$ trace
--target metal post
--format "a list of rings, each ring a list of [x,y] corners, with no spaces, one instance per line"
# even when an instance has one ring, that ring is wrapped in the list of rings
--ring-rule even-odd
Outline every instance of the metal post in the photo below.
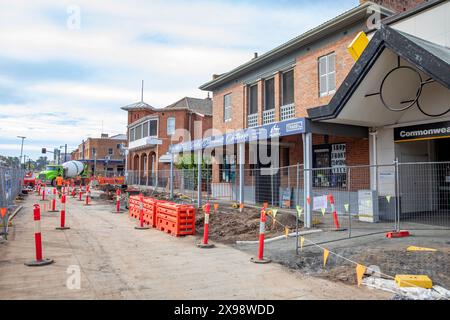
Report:
[[[197,152],[197,167],[198,171],[197,175],[198,193],[197,198],[198,196],[197,203],[198,208],[201,208],[202,204],[202,160],[202,149],[199,149]]]
[[[244,173],[245,155],[245,144],[243,143],[239,143],[239,203],[242,204],[244,203]]]
[[[170,193],[170,199],[173,199],[174,195],[174,155],[175,154],[171,153],[170,171],[170,179],[169,183]]]
[[[395,227],[397,232],[401,231],[400,230],[400,196],[399,177],[399,167],[398,158],[396,158],[394,162],[395,164],[395,189],[396,199],[395,206],[396,204],[395,215]]]
[[[312,193],[312,133],[305,133],[302,135],[303,139],[303,145],[304,167],[304,199],[305,221],[305,228],[311,228],[312,224],[312,206],[308,202],[308,198],[312,203],[312,197],[311,199]]]
[[[300,169],[300,165],[301,164],[297,163],[296,170],[296,205],[299,205],[300,201],[299,200],[300,193],[299,192],[299,187]],[[296,211],[296,254],[298,254],[298,240],[299,234],[298,236],[299,226],[299,214],[297,210]]]
[[[348,205],[348,212],[349,218],[348,223],[349,225],[348,230],[349,230],[348,234],[348,238],[351,238],[351,216],[350,203],[351,177],[351,169],[349,166],[347,169],[347,187]]]

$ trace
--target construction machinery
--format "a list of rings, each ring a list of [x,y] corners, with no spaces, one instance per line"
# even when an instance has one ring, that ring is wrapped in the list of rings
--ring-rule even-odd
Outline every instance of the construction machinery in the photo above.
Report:
[[[90,174],[88,165],[81,162],[72,160],[64,163],[61,165],[48,165],[45,170],[40,172],[37,178],[43,182],[43,183],[55,186],[55,180],[59,174],[65,179],[69,179],[71,178],[76,179],[78,176],[83,184],[90,178]]]

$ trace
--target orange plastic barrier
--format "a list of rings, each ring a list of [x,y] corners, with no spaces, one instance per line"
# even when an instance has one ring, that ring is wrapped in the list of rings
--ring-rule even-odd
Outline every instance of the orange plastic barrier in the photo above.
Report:
[[[159,230],[175,236],[194,235],[195,233],[195,208],[190,205],[177,204],[169,202],[160,202],[158,201],[156,205],[156,226]]]
[[[125,178],[123,177],[110,177],[112,178],[104,177],[97,177],[96,179],[99,185],[120,185],[124,184],[125,180]]]
[[[144,198],[144,206],[143,204],[144,210],[144,223],[154,228],[158,227],[157,226],[157,204],[166,202],[168,201],[160,200],[156,199],[147,197],[148,198]]]
[[[129,215],[130,217],[138,219],[139,218],[140,210],[140,200],[139,195],[133,195],[135,196],[130,196],[129,201]]]

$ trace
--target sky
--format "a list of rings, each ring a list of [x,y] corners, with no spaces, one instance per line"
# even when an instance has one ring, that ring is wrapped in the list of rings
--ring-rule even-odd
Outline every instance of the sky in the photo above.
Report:
[[[169,1],[61,0],[0,0],[0,155],[20,156],[20,139],[16,136],[26,136],[23,153],[34,160],[41,156],[42,146],[51,150],[67,144],[70,152],[87,137],[99,137],[102,131],[110,135],[126,133],[126,113],[120,107],[139,101],[141,93],[141,80],[145,80],[144,101],[155,107],[164,107],[186,96],[205,98],[208,94],[198,89],[200,85],[210,80],[213,74],[224,73],[250,60],[255,52],[261,54],[359,4],[359,0],[323,0],[241,1],[237,0]]]

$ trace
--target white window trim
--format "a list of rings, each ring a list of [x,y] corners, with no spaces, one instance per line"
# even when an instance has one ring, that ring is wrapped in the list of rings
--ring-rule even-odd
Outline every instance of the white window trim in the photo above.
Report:
[[[175,134],[176,128],[176,118],[174,117],[168,117],[167,120],[167,128],[166,132],[168,136],[171,136]],[[173,120],[173,132],[169,132],[169,120]]]
[[[158,136],[159,128],[159,118],[149,118],[143,122],[133,125],[129,127],[130,133],[130,137],[129,141],[133,141],[140,140],[138,139],[136,139],[136,128],[147,123],[148,128],[148,132],[149,136],[148,137],[155,138],[159,137]],[[150,135],[150,121],[156,121],[156,135]],[[134,132],[133,140],[131,140],[131,130],[134,130],[133,134]],[[141,137],[140,139],[141,139],[146,138],[146,137]]]
[[[336,54],[337,53],[333,52],[331,53],[321,57],[319,57],[318,62],[318,72],[319,92],[319,96],[322,97],[328,96],[333,94],[336,92]],[[335,89],[331,90],[330,91],[328,87],[329,85],[329,76],[331,75],[334,74],[335,76]],[[329,71],[329,59],[331,56],[335,57],[334,61],[335,61],[334,71],[330,72]],[[320,65],[321,59],[325,59],[325,67],[326,69],[324,74],[322,76],[320,73]],[[323,92],[321,92],[320,81],[322,77],[325,77],[326,81],[325,82],[326,86],[326,90]]]
[[[231,100],[232,96],[231,97],[231,92],[226,94],[223,97],[223,122],[230,122],[233,118],[233,104]],[[229,96],[230,98],[230,104],[227,108],[225,105],[225,97],[226,97]],[[230,116],[229,118],[225,118],[226,111],[225,113],[225,110],[228,109],[230,110]]]

